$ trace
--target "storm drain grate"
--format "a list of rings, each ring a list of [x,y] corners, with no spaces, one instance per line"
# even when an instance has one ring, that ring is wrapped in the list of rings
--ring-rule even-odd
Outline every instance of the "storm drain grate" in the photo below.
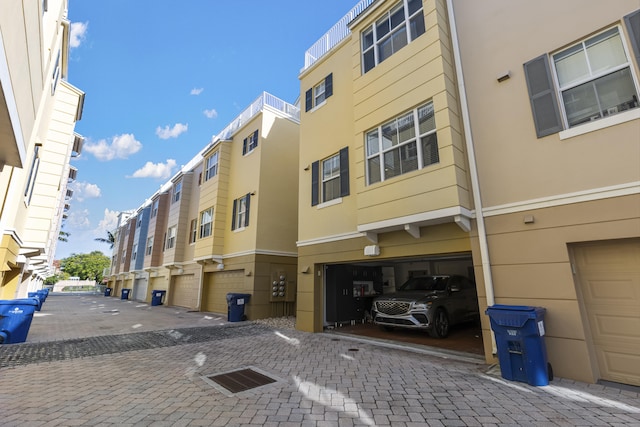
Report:
[[[234,394],[276,382],[277,380],[255,370],[250,368],[243,368],[245,369],[236,370],[231,372],[204,377],[222,387],[227,391]]]

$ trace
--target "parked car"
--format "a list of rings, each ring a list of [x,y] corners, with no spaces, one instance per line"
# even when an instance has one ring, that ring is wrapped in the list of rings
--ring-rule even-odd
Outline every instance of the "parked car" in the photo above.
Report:
[[[432,337],[443,338],[448,337],[450,326],[474,320],[479,320],[479,308],[475,283],[466,277],[458,275],[436,275],[432,276],[413,277],[398,287],[395,293],[378,297],[372,303],[372,317],[374,323],[387,329],[398,328],[420,329],[428,331]]]

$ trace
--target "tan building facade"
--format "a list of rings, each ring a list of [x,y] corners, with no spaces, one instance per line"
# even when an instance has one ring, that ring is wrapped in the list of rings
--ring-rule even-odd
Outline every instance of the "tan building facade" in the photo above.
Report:
[[[75,179],[76,169],[69,166],[71,157],[80,153],[83,139],[74,133],[75,124],[82,116],[84,93],[65,81],[68,67],[69,29],[66,0],[44,2],[19,1],[4,5],[0,20],[0,176],[0,196],[3,201],[0,207],[0,299],[9,299],[26,296],[28,292],[41,288],[44,278],[53,273],[52,266],[56,245],[72,192],[66,186]]]
[[[500,1],[472,2],[452,1],[461,62],[470,131],[467,136],[475,148],[481,204],[475,214],[484,221],[485,233],[474,233],[474,262],[478,268],[484,263],[490,265],[491,292],[495,303],[546,307],[546,342],[549,360],[557,376],[592,382],[603,380],[640,385],[640,107],[638,100],[640,16],[638,1],[588,2],[579,1],[516,3]],[[488,360],[492,353],[488,322],[484,321],[484,341]],[[486,284],[479,280],[481,310],[487,306]],[[488,245],[488,254],[479,253],[482,240]]]

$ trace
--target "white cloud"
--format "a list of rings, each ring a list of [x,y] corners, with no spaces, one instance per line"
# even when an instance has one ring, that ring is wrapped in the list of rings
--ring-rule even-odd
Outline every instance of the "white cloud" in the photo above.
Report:
[[[89,226],[90,222],[88,217],[90,212],[86,209],[77,212],[72,210],[71,211],[66,221],[71,227],[79,229],[85,228]]]
[[[173,159],[168,159],[165,164],[159,163],[155,164],[151,162],[147,162],[143,167],[135,171],[129,178],[149,178],[166,179],[171,176],[172,172],[176,165],[176,161]]]
[[[193,88],[190,93],[192,95],[199,95],[203,92],[204,88]]]
[[[106,237],[106,232],[113,232],[117,226],[118,216],[119,212],[110,210],[107,208],[105,208],[104,213],[104,217],[99,223],[95,231],[100,236],[97,236],[101,238]]]
[[[156,128],[156,135],[161,139],[177,138],[181,134],[188,130],[188,124],[177,123],[170,129],[168,125],[163,128],[159,127]]]
[[[84,144],[83,151],[93,154],[99,161],[109,161],[115,159],[126,159],[131,155],[136,153],[142,148],[142,144],[136,140],[134,134],[124,134],[113,137],[111,143],[109,143],[103,139],[95,143],[88,142]]]
[[[209,110],[204,110],[203,113],[206,117],[211,118],[217,118],[218,114],[216,110],[214,109],[207,109]]]
[[[88,28],[88,22],[85,23],[81,22],[75,22],[70,24],[70,47],[73,48],[79,47],[81,43],[85,40],[87,28]]]
[[[97,198],[101,197],[101,190],[96,184],[92,184],[87,182],[73,182],[70,186],[74,191],[73,198],[80,202],[90,198]]]

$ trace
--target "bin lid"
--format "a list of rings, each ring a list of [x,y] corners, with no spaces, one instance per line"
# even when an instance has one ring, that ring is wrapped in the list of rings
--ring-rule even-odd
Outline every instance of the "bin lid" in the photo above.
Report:
[[[497,304],[486,308],[485,314],[489,315],[490,319],[497,324],[503,326],[522,327],[529,319],[537,319],[545,315],[546,309],[542,307],[514,305],[505,305]]]
[[[0,305],[21,305],[38,306],[39,304],[39,300],[35,298],[21,298],[23,299],[4,300],[0,300]]]

